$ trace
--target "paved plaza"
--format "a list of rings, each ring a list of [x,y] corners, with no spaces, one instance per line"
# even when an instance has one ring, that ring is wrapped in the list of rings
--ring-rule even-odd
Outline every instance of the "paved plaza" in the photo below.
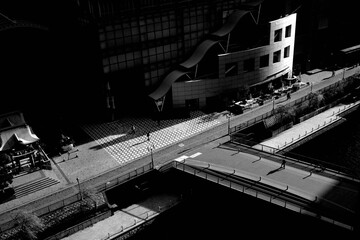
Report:
[[[160,125],[155,121],[148,118],[126,118],[118,121],[107,123],[87,125],[83,127],[84,131],[95,140],[98,145],[91,149],[103,149],[121,165],[133,160],[150,154],[150,147],[154,150],[163,148],[188,138],[201,132],[205,131],[214,126],[220,124],[224,117],[215,117],[212,115],[207,115],[200,111],[195,111],[190,113],[190,119],[182,119],[162,120]],[[131,127],[135,126],[136,132],[131,134]],[[147,133],[151,134],[148,141]]]

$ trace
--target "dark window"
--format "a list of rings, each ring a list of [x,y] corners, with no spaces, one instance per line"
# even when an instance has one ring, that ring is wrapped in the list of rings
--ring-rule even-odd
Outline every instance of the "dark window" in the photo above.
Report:
[[[225,66],[225,77],[232,76],[236,76],[238,71],[238,64],[236,63],[227,63]]]
[[[264,55],[260,57],[260,68],[266,67],[269,66],[269,55],[267,54],[268,55]]]
[[[253,58],[248,59],[244,60],[244,71],[246,72],[253,71],[255,66],[255,59]]]
[[[285,38],[291,37],[291,25],[290,25],[286,27],[285,32]]]
[[[281,52],[281,50],[279,50],[273,53],[273,63],[275,63],[280,62]]]
[[[284,58],[285,58],[289,57],[290,53],[290,46],[286,46],[288,47],[285,47],[284,52]]]
[[[274,33],[274,42],[277,42],[282,40],[282,29],[277,29],[279,30],[275,30]]]

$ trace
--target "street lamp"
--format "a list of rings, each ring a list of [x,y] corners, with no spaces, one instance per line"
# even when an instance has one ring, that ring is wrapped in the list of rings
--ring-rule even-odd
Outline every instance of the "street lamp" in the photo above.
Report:
[[[151,145],[147,147],[149,152],[150,152],[151,158],[152,169],[153,167],[154,169],[154,163],[153,154],[152,150],[155,148],[153,143],[151,143]]]
[[[272,98],[273,106],[272,111],[274,111],[275,107],[275,97]]]
[[[79,180],[80,179],[76,178],[78,184],[78,188],[80,193],[81,198],[83,201],[83,198],[80,186]]]
[[[230,133],[230,120],[231,114],[229,113],[227,114],[226,115],[226,116],[228,120],[228,136]]]

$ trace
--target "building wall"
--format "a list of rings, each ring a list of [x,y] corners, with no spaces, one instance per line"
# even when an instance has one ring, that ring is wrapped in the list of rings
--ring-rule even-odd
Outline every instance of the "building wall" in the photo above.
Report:
[[[105,7],[101,7],[101,2],[99,8],[103,10],[102,13],[98,13],[103,19],[98,26],[98,32],[102,57],[103,72],[106,74],[132,70],[141,71],[141,79],[143,86],[150,91],[154,89],[167,72],[175,65],[184,60],[197,44],[200,41],[209,33],[211,29],[222,23],[223,19],[228,11],[234,8],[240,0],[227,0],[223,1],[218,0],[214,1],[171,1],[161,4],[160,1],[152,1],[153,3],[149,5],[141,2],[139,10],[135,12],[130,11],[121,13],[110,13],[112,21],[107,21],[104,15],[108,9],[116,8],[113,5]]]
[[[238,88],[242,86],[246,86],[250,87],[257,84],[265,83],[271,80],[286,74],[292,75],[294,47],[295,40],[296,18],[296,13],[288,16],[269,22],[270,32],[270,41],[269,45],[253,49],[230,53],[222,54],[218,55],[219,71],[219,75],[217,79],[204,79],[189,81],[175,82],[172,87],[173,107],[186,107],[186,100],[194,99],[198,99],[200,108],[206,105],[206,98],[215,96],[220,94],[226,90]],[[265,55],[269,56],[268,66],[260,67],[260,57]],[[253,70],[247,70],[244,64],[249,58],[254,60]],[[274,53],[280,51],[279,61],[273,63]],[[229,70],[231,66],[235,66],[235,73],[225,74],[226,70]],[[281,38],[275,42],[275,35],[279,30],[281,30]],[[291,26],[290,35],[286,37],[286,27]],[[284,57],[285,48],[289,49],[287,57]]]

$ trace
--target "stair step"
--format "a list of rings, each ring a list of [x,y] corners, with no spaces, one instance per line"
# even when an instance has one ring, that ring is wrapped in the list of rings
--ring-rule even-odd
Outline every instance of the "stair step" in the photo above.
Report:
[[[60,181],[47,177],[36,181],[34,181],[28,184],[14,188],[15,192],[15,196],[18,198],[25,196],[30,194],[44,189],[51,186],[59,183]]]

